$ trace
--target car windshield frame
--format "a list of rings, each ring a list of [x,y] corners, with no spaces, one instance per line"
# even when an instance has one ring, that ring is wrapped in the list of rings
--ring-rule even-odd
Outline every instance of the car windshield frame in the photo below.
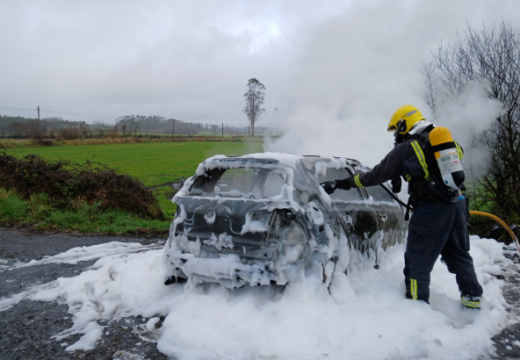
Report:
[[[269,161],[265,161],[265,159],[254,159],[254,162],[249,161],[245,162],[224,162],[222,167],[218,167],[211,169],[207,169],[204,174],[197,177],[188,191],[188,196],[194,196],[214,198],[233,199],[264,200],[269,200],[282,195],[284,186],[287,185],[288,173],[275,162]],[[219,186],[219,182],[228,170],[237,170],[252,171],[249,191],[246,193],[240,193],[236,188],[225,191],[220,191],[220,189],[215,189]],[[264,196],[266,189],[265,188],[267,177],[274,173],[280,177],[279,189],[275,193],[268,196]]]

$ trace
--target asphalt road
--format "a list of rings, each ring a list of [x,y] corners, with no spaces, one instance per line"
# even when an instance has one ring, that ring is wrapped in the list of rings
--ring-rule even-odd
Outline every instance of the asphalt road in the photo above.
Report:
[[[99,324],[104,327],[104,335],[96,348],[90,351],[77,351],[73,353],[65,351],[66,346],[59,345],[64,341],[58,341],[51,336],[72,327],[72,319],[67,305],[50,302],[24,300],[13,307],[0,313],[0,359],[118,359],[132,360],[147,359],[168,359],[156,349],[156,337],[142,326],[148,319],[139,316],[109,321],[100,321]],[[146,245],[165,240],[163,239],[144,239],[96,236],[76,236],[68,234],[36,233],[5,228],[0,228],[0,258],[9,264],[18,261],[26,262],[32,259],[40,259],[46,255],[56,255],[74,247],[95,245],[113,241],[128,242],[139,242]],[[78,262],[74,265],[66,264],[44,264],[0,272],[0,298],[19,293],[36,285],[50,282],[60,277],[73,277],[90,267],[96,260]],[[66,339],[69,345],[80,339],[80,335],[72,335]],[[156,327],[161,325],[161,320]]]
[[[140,316],[99,322],[104,328],[105,334],[94,350],[88,351],[65,352],[65,346],[51,336],[71,327],[72,321],[67,305],[50,302],[23,300],[11,308],[0,313],[0,359],[125,359],[129,360],[150,359],[168,359],[156,350],[157,333],[148,331],[143,325],[148,319]],[[165,239],[153,239],[75,235],[71,234],[33,233],[29,231],[0,227],[0,265],[8,265],[20,261],[24,262],[58,254],[75,247],[95,245],[113,241],[128,242],[139,242],[145,245],[156,243],[162,243]],[[60,277],[73,277],[90,267],[96,260],[78,262],[74,265],[66,264],[44,264],[5,271],[0,271],[0,298],[20,293],[36,285],[48,283]],[[516,323],[509,326],[493,338],[495,355],[482,359],[520,359],[520,347],[514,346],[512,342],[520,339],[520,324]],[[502,275],[505,282],[503,289],[504,295],[510,306],[509,310],[513,318],[520,314],[520,274],[518,266],[511,265]],[[67,343],[71,344],[78,340],[81,335],[73,335],[67,338]],[[516,255],[513,260],[516,264],[520,264],[520,258]],[[162,319],[155,325],[160,328]]]

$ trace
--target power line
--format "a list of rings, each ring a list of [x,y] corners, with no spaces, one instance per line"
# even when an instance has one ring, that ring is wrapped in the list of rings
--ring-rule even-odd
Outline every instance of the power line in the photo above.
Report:
[[[56,111],[50,110],[45,109],[44,111],[47,112],[60,114],[69,115],[82,116],[86,117],[101,118],[110,119],[112,120],[116,118],[114,117],[109,117],[98,115],[89,115],[85,114],[69,113]],[[41,111],[43,112],[43,110]]]
[[[45,112],[58,114],[69,115],[87,117],[96,118],[100,118],[113,120],[117,118],[115,117],[110,117],[101,115],[85,114],[71,113],[59,111],[50,110],[46,109],[42,109],[42,112]],[[35,111],[38,109],[32,108],[0,108],[0,110],[5,111]]]
[[[8,108],[0,108],[0,110],[18,111],[34,111],[37,109],[24,109]]]

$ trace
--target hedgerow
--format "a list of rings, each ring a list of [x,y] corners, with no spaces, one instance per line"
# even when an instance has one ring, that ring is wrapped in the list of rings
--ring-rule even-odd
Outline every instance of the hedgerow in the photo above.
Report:
[[[158,201],[151,190],[144,186],[141,181],[107,166],[87,160],[83,165],[66,161],[60,161],[50,162],[37,155],[28,155],[20,159],[3,153],[0,157],[0,187],[16,192],[22,199],[30,199],[33,194],[47,194],[49,199],[55,207],[63,209],[75,209],[80,202],[97,206],[99,210],[112,209],[119,209],[136,214],[142,218],[163,220],[164,216],[159,207]]]

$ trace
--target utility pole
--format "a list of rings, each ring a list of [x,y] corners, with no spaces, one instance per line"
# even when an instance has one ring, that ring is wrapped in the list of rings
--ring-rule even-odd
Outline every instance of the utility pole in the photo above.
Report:
[[[40,108],[38,105],[37,109],[38,117],[38,138],[42,137],[41,136],[41,132],[40,115]]]
[[[224,133],[223,122],[222,124],[222,139],[224,135]]]
[[[174,125],[175,119],[172,119],[172,125],[173,123],[172,132],[172,140],[174,137],[174,129],[175,129]]]

